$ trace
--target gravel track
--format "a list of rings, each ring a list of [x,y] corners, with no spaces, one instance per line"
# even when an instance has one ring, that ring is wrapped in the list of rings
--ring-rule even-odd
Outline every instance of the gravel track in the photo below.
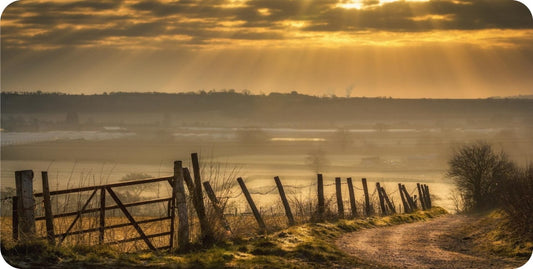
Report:
[[[381,267],[404,268],[515,268],[521,266],[523,262],[511,259],[505,259],[485,254],[471,252],[471,241],[469,237],[463,237],[457,231],[475,221],[475,217],[458,215],[447,215],[424,222],[420,222],[363,230],[347,234],[338,239],[336,243],[343,251],[370,265]]]

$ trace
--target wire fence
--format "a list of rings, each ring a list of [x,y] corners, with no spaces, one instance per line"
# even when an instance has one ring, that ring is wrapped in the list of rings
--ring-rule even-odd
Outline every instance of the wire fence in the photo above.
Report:
[[[335,220],[341,218],[356,218],[407,212],[428,207],[424,204],[429,197],[429,191],[422,197],[418,197],[422,193],[419,184],[408,183],[409,191],[402,183],[372,179],[353,180],[346,178],[318,176],[321,180],[309,180],[304,184],[295,184],[295,180],[286,179],[293,184],[277,184],[273,179],[271,185],[262,180],[249,182],[250,190],[236,184],[236,175],[231,173],[224,177],[218,178],[209,176],[207,182],[213,185],[215,198],[204,196],[201,203],[205,206],[205,213],[200,213],[196,199],[197,188],[201,188],[200,193],[205,192],[201,185],[187,184],[186,201],[190,217],[188,224],[192,240],[203,238],[205,217],[217,236],[226,236],[228,231],[220,231],[221,217],[226,228],[231,227],[232,236],[246,236],[262,231],[270,231],[305,222],[314,221]],[[149,217],[174,218],[171,212],[175,210],[174,201],[167,204],[147,205],[137,201],[171,196],[173,190],[172,179],[169,183],[161,182],[151,188],[131,187],[124,189],[116,188],[117,195],[126,203],[143,205],[129,211],[137,220]],[[53,206],[54,215],[70,211],[84,211],[83,201],[91,199],[88,193],[78,193],[76,197],[68,194],[58,197],[52,197],[50,202]],[[4,193],[1,198],[2,217],[6,218],[13,217],[13,221],[2,221],[2,238],[6,238],[4,233],[11,233],[16,229],[13,202],[13,194]],[[79,229],[98,231],[92,225],[97,225],[100,217],[95,210],[92,214],[78,213]],[[36,216],[42,216],[44,211],[43,199],[37,198],[32,206]],[[94,244],[97,239],[93,235],[92,239],[80,237],[70,242]],[[106,217],[123,217],[117,205],[110,204],[114,208]],[[41,223],[36,229],[41,235],[46,234],[46,227]],[[151,226],[151,231],[158,235],[157,227]],[[98,202],[92,201],[94,208],[99,207]],[[126,224],[116,224],[112,227],[122,227]],[[66,227],[57,228],[65,232]],[[253,225],[255,217],[258,226]],[[66,222],[59,225],[66,225],[71,222]],[[242,180],[244,185],[247,180]],[[261,182],[260,187],[256,182]],[[67,232],[73,227],[68,227]]]

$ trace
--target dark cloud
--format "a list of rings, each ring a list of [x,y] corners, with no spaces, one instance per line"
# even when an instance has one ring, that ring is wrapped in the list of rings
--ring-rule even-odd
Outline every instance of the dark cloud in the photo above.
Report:
[[[365,9],[344,9],[339,7],[329,10],[313,20],[313,24],[306,28],[307,30],[320,31],[380,30],[387,31],[404,31],[409,32],[439,30],[465,30],[488,29],[533,29],[533,20],[527,8],[520,3],[513,1],[497,0],[485,1],[481,0],[456,2],[439,0],[426,2],[410,2],[400,1],[387,3],[381,6]],[[431,16],[441,16],[439,19]]]
[[[81,44],[96,44],[100,41],[112,37],[153,37],[163,35],[187,35],[191,43],[207,44],[210,39],[220,38],[264,40],[290,38],[290,34],[279,34],[285,21],[305,21],[307,26],[297,31],[340,31],[345,32],[374,31],[416,32],[438,30],[515,29],[533,29],[533,19],[527,8],[519,2],[511,0],[436,0],[425,2],[398,1],[377,5],[377,0],[366,0],[361,3],[367,8],[359,9],[346,9],[339,6],[340,0],[250,0],[239,6],[229,6],[225,0],[183,0],[166,3],[158,1],[141,1],[130,3],[114,0],[110,1],[38,2],[28,0],[13,3],[4,11],[2,33],[2,45],[6,47],[59,46],[75,46]],[[242,21],[241,25],[226,27],[224,23]],[[119,7],[128,11],[119,13]]]

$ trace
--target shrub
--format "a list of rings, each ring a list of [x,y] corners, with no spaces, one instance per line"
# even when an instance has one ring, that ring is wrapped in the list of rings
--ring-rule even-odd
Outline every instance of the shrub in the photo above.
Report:
[[[455,180],[456,188],[457,186],[465,210],[477,210],[491,208],[497,206],[499,202],[498,187],[512,176],[515,170],[515,166],[502,151],[498,153],[493,150],[490,144],[483,142],[476,143],[464,145],[455,150],[449,164],[447,175]]]
[[[508,216],[512,225],[517,233],[525,236],[533,241],[533,217],[533,162],[525,168],[517,168],[513,177],[510,178],[501,185],[501,192],[499,196],[501,200],[502,208]]]

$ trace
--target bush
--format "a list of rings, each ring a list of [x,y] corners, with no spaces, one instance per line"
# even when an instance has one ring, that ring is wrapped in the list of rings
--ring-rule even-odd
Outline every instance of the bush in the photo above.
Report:
[[[525,236],[531,240],[533,240],[533,216],[533,162],[523,169],[517,168],[513,177],[510,178],[501,185],[501,191],[500,196],[502,208],[506,213],[510,220],[513,227],[517,233]]]
[[[507,157],[503,152],[496,153],[488,143],[484,142],[479,142],[471,144],[464,145],[456,149],[449,163],[449,167],[447,175],[455,180],[456,187],[457,187],[465,210],[476,210],[492,208],[499,205],[499,186],[513,176],[515,170],[515,166]]]

